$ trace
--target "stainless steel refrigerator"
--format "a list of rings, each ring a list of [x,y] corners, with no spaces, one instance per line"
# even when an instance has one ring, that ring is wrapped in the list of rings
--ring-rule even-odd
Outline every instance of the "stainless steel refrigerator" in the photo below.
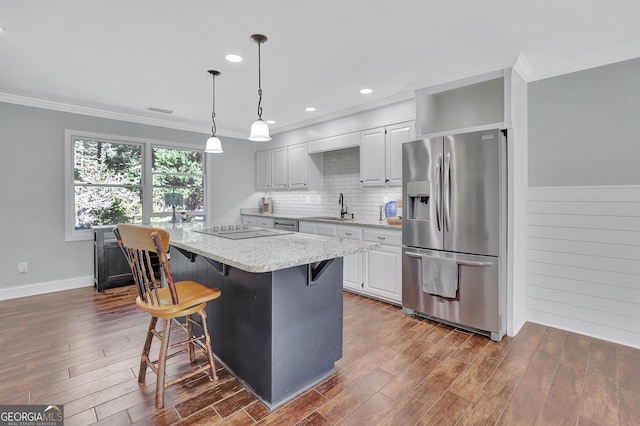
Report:
[[[489,335],[494,340],[500,340],[506,332],[506,275],[507,149],[506,132],[496,129],[471,133],[450,135],[408,142],[403,145],[403,212],[402,305],[406,314],[419,314]]]

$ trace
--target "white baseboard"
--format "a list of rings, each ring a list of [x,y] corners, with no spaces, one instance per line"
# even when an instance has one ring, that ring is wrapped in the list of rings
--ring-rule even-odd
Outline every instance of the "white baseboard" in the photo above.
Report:
[[[29,296],[54,292],[84,287],[94,286],[94,277],[90,275],[88,276],[77,277],[39,283],[0,289],[0,300],[6,300]]]

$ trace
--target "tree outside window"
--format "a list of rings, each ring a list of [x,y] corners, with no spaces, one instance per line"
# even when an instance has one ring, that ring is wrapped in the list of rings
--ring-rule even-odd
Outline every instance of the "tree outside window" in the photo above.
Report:
[[[85,239],[89,236],[82,232],[101,225],[113,225],[124,222],[135,223],[161,222],[171,220],[173,208],[166,200],[181,200],[176,209],[180,218],[204,220],[205,210],[205,193],[204,188],[205,174],[204,153],[198,150],[164,146],[140,139],[73,131],[67,130],[68,158],[70,171],[67,177],[67,208],[73,208],[72,212],[67,209],[67,238],[72,239]]]

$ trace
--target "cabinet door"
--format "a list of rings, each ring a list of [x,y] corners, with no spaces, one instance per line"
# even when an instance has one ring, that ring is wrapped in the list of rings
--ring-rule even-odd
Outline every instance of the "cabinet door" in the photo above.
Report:
[[[387,127],[386,138],[386,178],[389,185],[402,185],[402,147],[403,143],[414,140],[415,131],[414,130],[414,122],[409,122]]]
[[[287,147],[271,150],[271,189],[287,189]]]
[[[354,254],[343,256],[343,286],[344,288],[354,292],[362,293],[363,289],[362,276],[362,253],[356,253]]]
[[[300,145],[288,146],[288,167],[289,171],[288,175],[289,189],[307,189],[308,179],[308,175],[307,173],[308,167],[307,144],[298,144]]]
[[[385,128],[379,128],[361,132],[360,159],[360,181],[362,186],[385,186]]]
[[[385,245],[382,245],[380,249],[369,251],[365,253],[364,260],[364,289],[365,293],[393,302],[401,304],[402,300],[401,275],[401,247]]]
[[[363,288],[362,277],[362,273],[363,253],[356,253],[354,254],[344,256],[343,261],[343,287],[348,290],[355,292],[362,293]],[[361,228],[350,226],[338,226],[337,233],[338,238],[361,240]]]
[[[256,154],[256,188],[259,190],[271,190],[271,151],[263,151]]]

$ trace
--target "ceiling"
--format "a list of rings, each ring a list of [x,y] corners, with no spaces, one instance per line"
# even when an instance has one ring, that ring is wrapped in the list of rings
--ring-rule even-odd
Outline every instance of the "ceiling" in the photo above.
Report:
[[[640,56],[640,3],[636,0],[591,1],[587,0],[393,0],[323,0],[194,0],[186,1],[164,0],[0,0],[0,100],[204,132],[211,128],[212,84],[209,68],[222,72],[216,79],[216,121],[219,136],[247,137],[251,123],[257,116],[257,44],[249,39],[253,33],[264,33],[268,38],[262,49],[263,118],[277,121],[270,127],[274,133],[411,96],[414,89],[511,66],[521,53],[532,69],[528,80],[536,80]],[[224,58],[230,52],[245,57],[242,63],[229,63]],[[148,111],[149,106],[176,111],[171,115]],[[374,89],[368,96],[358,93],[363,86]],[[317,107],[316,113],[305,112],[306,106]]]

